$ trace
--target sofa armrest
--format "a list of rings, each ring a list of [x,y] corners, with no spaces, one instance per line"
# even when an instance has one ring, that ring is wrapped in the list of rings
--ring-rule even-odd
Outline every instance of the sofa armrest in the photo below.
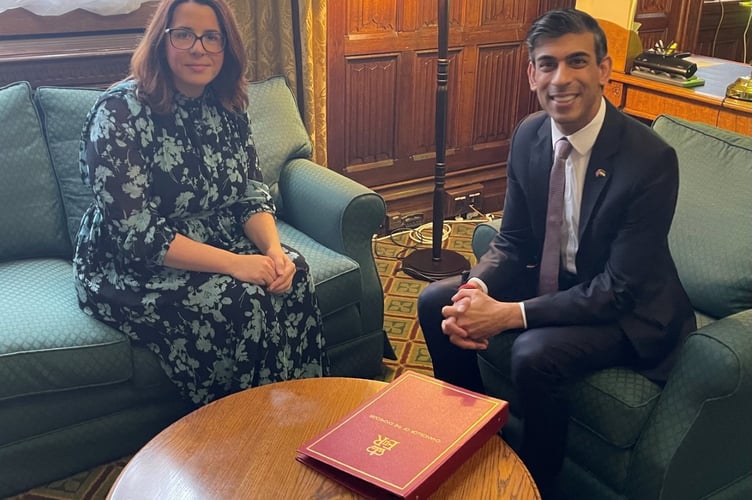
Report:
[[[316,164],[306,159],[294,159],[285,164],[281,172],[279,186],[284,208],[281,218],[325,246],[351,258],[359,264],[362,281],[363,307],[361,312],[365,332],[383,329],[383,291],[372,252],[372,238],[384,221],[386,210],[384,199],[372,190],[336,172]]]
[[[745,310],[712,323],[691,334],[682,348],[653,414],[641,435],[631,466],[629,483],[632,490],[625,493],[631,498],[698,498],[727,487],[752,472],[752,430],[748,424],[752,419],[752,310]]]
[[[501,224],[501,219],[496,219],[490,221],[481,223],[476,226],[473,232],[471,243],[472,250],[476,258],[479,259],[488,249],[491,242],[499,231]]]

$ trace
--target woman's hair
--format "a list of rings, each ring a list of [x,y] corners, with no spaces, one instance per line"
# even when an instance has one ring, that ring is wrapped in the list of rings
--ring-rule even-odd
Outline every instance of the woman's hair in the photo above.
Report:
[[[529,56],[531,60],[535,49],[543,39],[555,39],[568,34],[577,34],[591,32],[594,36],[596,61],[600,63],[607,54],[607,43],[605,34],[600,26],[594,18],[585,12],[573,9],[561,9],[547,12],[534,21],[527,35],[526,40]]]
[[[221,70],[211,84],[224,108],[229,110],[244,111],[248,104],[247,83],[245,78],[246,58],[237,23],[231,10],[224,0],[163,0],[159,4],[143,36],[131,57],[130,78],[137,80],[137,96],[145,101],[158,113],[167,113],[172,104],[176,91],[171,70],[167,61],[166,45],[168,41],[168,36],[165,30],[170,27],[176,7],[181,4],[190,2],[208,6],[213,9],[219,22],[220,30],[226,39],[224,51],[224,60]]]

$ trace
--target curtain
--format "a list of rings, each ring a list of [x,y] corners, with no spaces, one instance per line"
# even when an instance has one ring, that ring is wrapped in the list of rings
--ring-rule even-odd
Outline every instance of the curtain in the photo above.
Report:
[[[101,15],[126,14],[136,10],[144,3],[149,0],[0,0],[0,13],[6,10],[17,8],[23,8],[37,15],[46,16],[57,16],[80,8]]]
[[[305,105],[304,121],[311,134],[314,147],[314,157],[319,164],[327,165],[327,142],[326,127],[327,115],[326,111],[327,53],[326,47],[327,31],[327,19],[326,14],[327,0],[300,0],[300,13],[302,56],[302,82],[297,82],[303,93]]]
[[[303,120],[311,138],[314,149],[313,160],[326,166],[326,0],[229,0],[238,20],[249,61],[248,79],[259,80],[275,75],[285,75],[296,95]],[[296,57],[296,45],[300,48],[299,61]],[[297,21],[293,15],[293,9],[297,6]]]

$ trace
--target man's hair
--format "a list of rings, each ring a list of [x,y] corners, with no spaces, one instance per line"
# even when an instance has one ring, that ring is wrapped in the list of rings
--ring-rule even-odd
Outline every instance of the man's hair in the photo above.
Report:
[[[172,73],[167,61],[167,50],[168,36],[165,30],[170,27],[177,6],[184,3],[194,3],[207,6],[213,9],[218,19],[220,30],[226,40],[223,65],[219,73],[211,84],[223,106],[229,110],[244,112],[248,104],[246,72],[246,56],[236,20],[225,0],[163,0],[158,6],[146,30],[131,59],[129,78],[134,78],[137,82],[137,96],[145,101],[158,113],[167,113],[171,107],[176,91]]]
[[[560,9],[548,11],[534,21],[526,36],[526,41],[529,57],[532,62],[534,51],[543,40],[555,39],[568,34],[578,34],[590,32],[594,35],[596,61],[600,63],[607,54],[607,43],[605,34],[595,19],[587,13],[574,9]]]

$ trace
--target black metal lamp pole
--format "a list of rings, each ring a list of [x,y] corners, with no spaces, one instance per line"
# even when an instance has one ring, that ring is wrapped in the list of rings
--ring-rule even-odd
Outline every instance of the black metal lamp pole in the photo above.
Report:
[[[466,258],[455,252],[442,249],[446,166],[446,141],[448,90],[448,37],[449,33],[448,10],[449,0],[438,0],[438,43],[437,76],[436,111],[435,124],[436,160],[435,164],[432,223],[432,248],[417,250],[402,260],[402,271],[415,278],[432,281],[459,274],[470,267]]]

